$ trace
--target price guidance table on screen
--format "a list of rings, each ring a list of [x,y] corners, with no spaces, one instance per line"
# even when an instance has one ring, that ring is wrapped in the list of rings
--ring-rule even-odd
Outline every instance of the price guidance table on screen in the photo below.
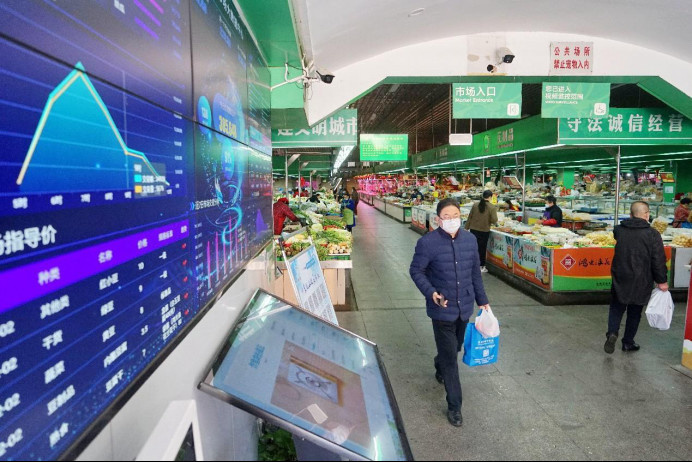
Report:
[[[271,240],[271,168],[269,71],[232,2],[203,0],[58,2],[51,0],[2,0],[0,8],[0,268],[0,460],[40,460],[75,457],[165,357],[199,317],[239,275],[248,261]]]

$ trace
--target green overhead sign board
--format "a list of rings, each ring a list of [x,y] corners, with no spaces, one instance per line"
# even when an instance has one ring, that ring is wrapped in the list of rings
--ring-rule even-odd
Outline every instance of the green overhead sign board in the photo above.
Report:
[[[591,144],[596,145],[669,145],[692,144],[692,122],[677,112],[666,108],[611,108],[608,118],[593,119],[589,118],[561,118],[558,125],[559,137],[559,143],[573,145]]]
[[[554,121],[536,116],[520,120],[504,126],[474,135],[472,151],[463,157],[468,159],[498,155],[505,153],[533,150],[546,146],[556,145],[557,139],[557,129]]]
[[[360,161],[403,161],[407,160],[408,154],[408,134],[361,134],[360,139]]]
[[[499,118],[503,119],[514,118],[521,118],[522,96],[522,83],[454,83],[453,88],[453,118]]]
[[[610,83],[553,82],[544,82],[542,89],[542,98],[541,117],[546,118],[606,118],[609,112],[610,90]]]
[[[358,132],[357,119],[357,109],[344,109],[314,125],[310,128],[292,129],[276,129],[272,130],[272,148],[317,147],[329,147],[352,146],[357,144],[357,136]]]

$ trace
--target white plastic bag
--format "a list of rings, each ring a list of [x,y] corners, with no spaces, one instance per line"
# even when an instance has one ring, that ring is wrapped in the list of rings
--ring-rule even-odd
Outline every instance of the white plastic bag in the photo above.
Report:
[[[498,337],[500,333],[499,323],[497,319],[492,312],[491,307],[486,310],[482,310],[482,313],[476,317],[475,324],[476,329],[479,331],[484,338],[489,338]]]
[[[650,326],[662,330],[669,330],[673,314],[674,308],[672,297],[669,291],[662,291],[656,287],[653,291],[645,313]]]

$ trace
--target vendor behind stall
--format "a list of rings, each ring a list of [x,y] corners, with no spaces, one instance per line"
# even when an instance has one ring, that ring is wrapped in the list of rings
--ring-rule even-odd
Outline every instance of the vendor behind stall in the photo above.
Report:
[[[680,201],[679,205],[674,212],[674,216],[673,227],[676,228],[687,227],[683,224],[687,223],[691,213],[690,210],[690,203],[692,203],[692,199],[687,197],[683,197]]]
[[[555,196],[550,195],[545,198],[546,202],[546,208],[543,214],[543,219],[539,222],[545,226],[558,227],[562,227],[563,217],[562,211],[557,205]]]
[[[286,218],[290,219],[292,221],[296,222],[300,221],[298,217],[293,213],[289,206],[289,202],[287,198],[283,197],[273,204],[274,233],[274,235],[280,235],[282,232]]]
[[[342,215],[346,224],[346,229],[350,232],[352,232],[352,229],[355,224],[355,218],[354,213],[355,209],[355,205],[348,192],[345,192],[343,198],[341,202],[341,209]]]

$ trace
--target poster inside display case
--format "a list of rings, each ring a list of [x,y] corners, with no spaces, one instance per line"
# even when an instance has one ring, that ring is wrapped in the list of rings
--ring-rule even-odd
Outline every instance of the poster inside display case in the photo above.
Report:
[[[258,290],[247,305],[215,360],[205,381],[200,384],[200,389],[220,399],[264,419],[336,454],[354,460],[413,460],[399,411],[376,345],[350,332],[333,325],[266,292]]]
[[[675,181],[674,176],[672,172],[661,172],[659,173],[661,180],[662,183],[674,183]]]
[[[522,189],[522,185],[521,183],[516,176],[503,176],[502,179],[503,184],[507,186],[511,189],[515,189],[520,190]]]

